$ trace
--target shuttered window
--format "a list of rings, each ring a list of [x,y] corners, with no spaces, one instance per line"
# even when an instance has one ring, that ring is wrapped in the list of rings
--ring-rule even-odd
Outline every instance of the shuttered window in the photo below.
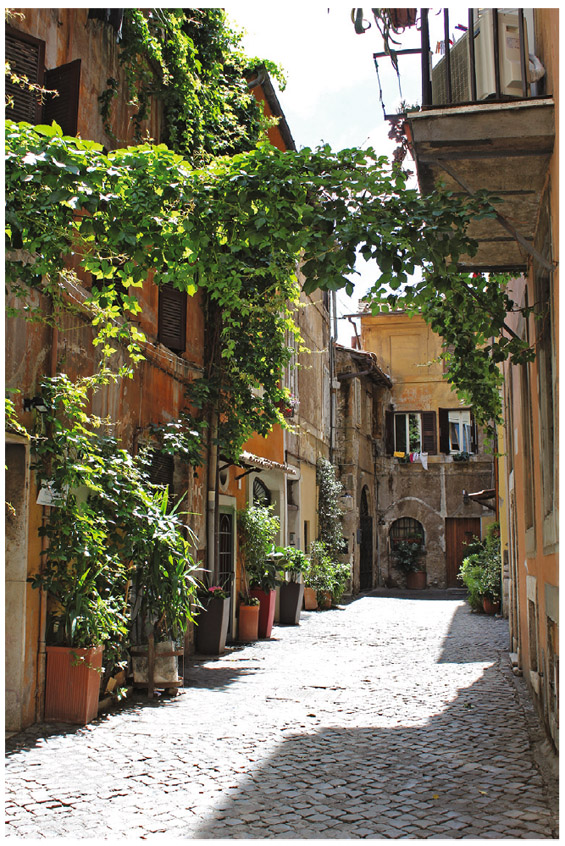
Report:
[[[11,70],[20,77],[26,76],[30,84],[44,85],[45,42],[6,25],[6,36],[5,59],[10,65]],[[37,125],[42,119],[42,108],[38,95],[11,82],[6,78],[6,95],[13,102],[13,106],[6,109],[7,117],[16,122],[24,121]]]
[[[77,134],[78,112],[80,79],[81,59],[71,62],[51,70],[47,70],[45,74],[45,87],[49,90],[54,90],[58,91],[58,96],[50,95],[46,96],[43,113],[43,121],[49,125],[54,121],[62,128],[63,134],[73,136]]]
[[[436,419],[436,415],[435,411],[422,412],[422,451],[432,455],[437,454],[437,440]]]
[[[174,288],[170,282],[160,288],[159,297],[158,338],[160,343],[177,353],[183,353],[186,348],[186,321],[187,295],[185,291],[180,291]]]
[[[477,453],[477,427],[472,413],[467,409],[448,409],[440,408],[438,413],[440,434],[440,451],[445,454],[452,454],[460,452]]]
[[[437,438],[436,415],[435,411],[415,412],[387,412],[385,414],[385,451],[387,455],[392,455],[394,451],[405,452],[423,452],[432,455],[437,455]]]
[[[26,77],[31,84],[38,85],[50,91],[58,91],[58,96],[46,94],[42,105],[39,95],[7,80],[6,93],[14,105],[6,108],[7,117],[17,122],[24,121],[34,124],[43,123],[51,124],[53,120],[61,126],[64,135],[77,135],[81,59],[50,70],[45,71],[45,42],[11,27],[6,26],[6,60],[14,72],[20,77]]]
[[[150,481],[154,484],[163,486],[168,485],[170,494],[173,490],[174,460],[172,455],[154,452],[152,457],[152,461],[150,469]]]

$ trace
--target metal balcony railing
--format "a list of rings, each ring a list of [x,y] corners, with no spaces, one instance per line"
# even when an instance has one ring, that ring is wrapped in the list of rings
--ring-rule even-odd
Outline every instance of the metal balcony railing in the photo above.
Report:
[[[528,36],[523,9],[468,9],[468,31],[451,46],[450,39],[449,9],[443,9],[443,56],[433,69],[431,61],[429,9],[420,9],[421,47],[394,51],[397,55],[421,53],[422,91],[422,109],[453,104],[471,104],[487,100],[506,100],[520,98],[530,97],[530,83],[528,73]],[[387,54],[376,53],[375,60]]]

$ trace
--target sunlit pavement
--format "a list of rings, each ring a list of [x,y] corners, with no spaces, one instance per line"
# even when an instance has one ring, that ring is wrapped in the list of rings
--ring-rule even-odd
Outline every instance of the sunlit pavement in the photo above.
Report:
[[[127,838],[323,838],[557,838],[556,787],[539,755],[543,736],[521,680],[511,674],[506,620],[471,614],[464,602],[441,593],[374,594],[326,612],[303,612],[300,627],[274,627],[272,640],[233,648],[218,659],[187,659],[185,688],[178,697],[149,702],[143,695],[86,727],[36,726],[8,740],[5,779],[7,837]]]

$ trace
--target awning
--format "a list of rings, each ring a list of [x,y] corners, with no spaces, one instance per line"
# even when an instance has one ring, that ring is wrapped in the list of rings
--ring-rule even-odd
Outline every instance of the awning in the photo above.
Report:
[[[296,479],[300,478],[300,472],[298,468],[290,464],[277,462],[271,459],[268,459],[262,456],[258,456],[244,450],[240,455],[237,466],[248,469],[254,469],[264,471],[273,470],[281,472]]]

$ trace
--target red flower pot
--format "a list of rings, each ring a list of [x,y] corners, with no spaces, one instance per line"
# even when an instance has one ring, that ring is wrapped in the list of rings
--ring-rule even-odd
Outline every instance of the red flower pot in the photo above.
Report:
[[[406,585],[408,589],[415,590],[422,590],[426,588],[426,571],[416,571],[407,573],[406,578]]]
[[[270,638],[275,615],[276,599],[276,592],[274,589],[269,591],[264,591],[258,588],[255,588],[250,591],[250,595],[259,599],[260,603],[259,610],[259,623],[258,630],[259,638]]]
[[[46,646],[47,658],[44,720],[85,724],[97,717],[101,674],[103,646],[85,648]]]
[[[239,641],[246,642],[254,641],[258,639],[258,630],[260,605],[247,605],[241,604],[239,607],[239,616],[238,637]]]
[[[309,587],[305,587],[304,592],[304,610],[317,610],[317,604],[316,589]]]
[[[490,598],[485,596],[482,601],[483,607],[484,612],[489,615],[494,615],[498,613],[500,609],[500,601],[495,601]]]

